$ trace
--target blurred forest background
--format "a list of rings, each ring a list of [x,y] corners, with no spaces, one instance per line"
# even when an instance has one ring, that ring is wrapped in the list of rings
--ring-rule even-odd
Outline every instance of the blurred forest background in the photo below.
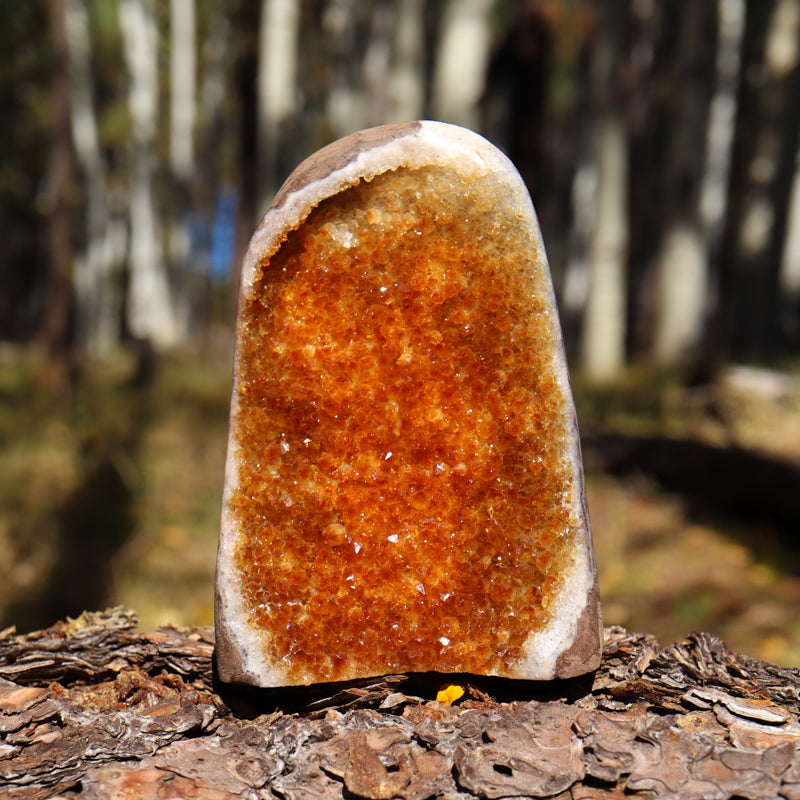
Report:
[[[5,4],[0,36],[0,588],[0,624],[27,630],[83,610],[122,602],[139,610],[144,624],[209,624],[230,386],[232,325],[239,259],[257,220],[290,170],[311,151],[358,128],[404,119],[431,118],[463,124],[484,134],[512,158],[530,188],[549,252],[579,409],[606,621],[656,633],[665,643],[694,629],[711,630],[747,653],[800,666],[800,0],[29,0]]]

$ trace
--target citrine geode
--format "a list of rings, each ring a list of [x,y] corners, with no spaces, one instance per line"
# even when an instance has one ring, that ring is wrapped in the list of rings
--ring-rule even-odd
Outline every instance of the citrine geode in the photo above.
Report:
[[[216,591],[217,668],[222,681],[268,687],[345,680],[409,671],[462,672],[530,679],[576,676],[597,668],[600,656],[600,613],[576,422],[550,276],[535,214],[518,172],[500,152],[477,134],[442,123],[416,122],[361,131],[323,149],[300,165],[285,183],[254,235],[243,265]]]

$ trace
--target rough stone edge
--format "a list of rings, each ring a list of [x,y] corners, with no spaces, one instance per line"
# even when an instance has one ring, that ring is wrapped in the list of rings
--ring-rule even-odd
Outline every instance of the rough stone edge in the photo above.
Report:
[[[585,573],[590,576],[590,584],[585,587],[586,602],[577,620],[570,645],[557,658],[553,674],[553,678],[570,678],[598,670],[601,662],[604,634],[597,568],[591,533],[591,527],[586,498],[582,452],[576,416],[573,423],[576,434],[575,452],[574,456],[580,479],[580,509],[583,519],[582,531],[585,538],[585,553],[589,563]]]
[[[577,622],[575,634],[572,645],[557,657],[553,678],[560,679],[572,678],[595,671],[599,668],[602,658],[603,627],[600,608],[599,585],[595,574],[595,580],[587,595],[587,601]]]
[[[359,131],[322,148],[299,165],[282,186],[253,235],[242,265],[239,307],[244,307],[260,270],[291,232],[298,227],[320,202],[361,181],[395,169],[447,164],[468,175],[479,176],[494,173],[506,177],[509,209],[513,209],[529,231],[542,274],[542,289],[546,292],[554,318],[549,322],[562,356],[554,366],[572,416],[569,426],[574,434],[571,458],[578,496],[571,497],[570,506],[579,515],[574,526],[580,531],[584,553],[565,581],[569,589],[561,599],[553,618],[573,620],[564,631],[552,626],[527,638],[519,668],[503,674],[507,677],[540,680],[578,675],[595,669],[601,658],[602,637],[593,630],[602,626],[590,526],[585,506],[583,469],[578,432],[552,281],[536,213],[524,183],[510,160],[483,137],[464,128],[439,122],[416,121],[389,125]],[[238,478],[232,424],[229,431],[215,593],[216,662],[219,678],[225,682],[264,687],[287,686],[286,674],[263,655],[263,643],[247,631],[237,632],[229,619],[244,616],[236,594],[219,588],[230,564],[236,533],[230,518],[228,497]],[[237,389],[239,328],[237,324],[234,358],[234,380],[230,419],[234,419],[238,410]],[[590,665],[581,671],[580,663]]]

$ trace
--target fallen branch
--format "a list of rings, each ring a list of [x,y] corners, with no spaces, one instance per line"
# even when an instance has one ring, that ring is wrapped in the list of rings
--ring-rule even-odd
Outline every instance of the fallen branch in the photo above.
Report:
[[[241,697],[217,692],[211,669],[213,638],[210,628],[135,633],[135,614],[119,609],[81,617],[29,635],[0,634],[0,784],[9,800],[36,800],[55,796],[87,800],[120,797],[254,798],[368,798],[372,800],[477,797],[601,798],[633,793],[656,798],[800,797],[800,726],[797,711],[800,674],[734,653],[710,634],[692,634],[686,641],[662,649],[652,637],[608,627],[603,661],[591,687],[570,681],[544,684],[459,677],[468,690],[458,705],[446,706],[432,699],[445,676],[393,676],[368,685],[331,687],[327,697],[290,689]]]

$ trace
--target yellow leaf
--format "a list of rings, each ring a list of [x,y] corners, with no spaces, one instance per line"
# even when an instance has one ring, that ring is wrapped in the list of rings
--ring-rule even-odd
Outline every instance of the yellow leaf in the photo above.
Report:
[[[436,700],[441,703],[446,705],[450,705],[463,696],[465,692],[464,687],[454,684],[447,684],[440,689],[437,694]]]

